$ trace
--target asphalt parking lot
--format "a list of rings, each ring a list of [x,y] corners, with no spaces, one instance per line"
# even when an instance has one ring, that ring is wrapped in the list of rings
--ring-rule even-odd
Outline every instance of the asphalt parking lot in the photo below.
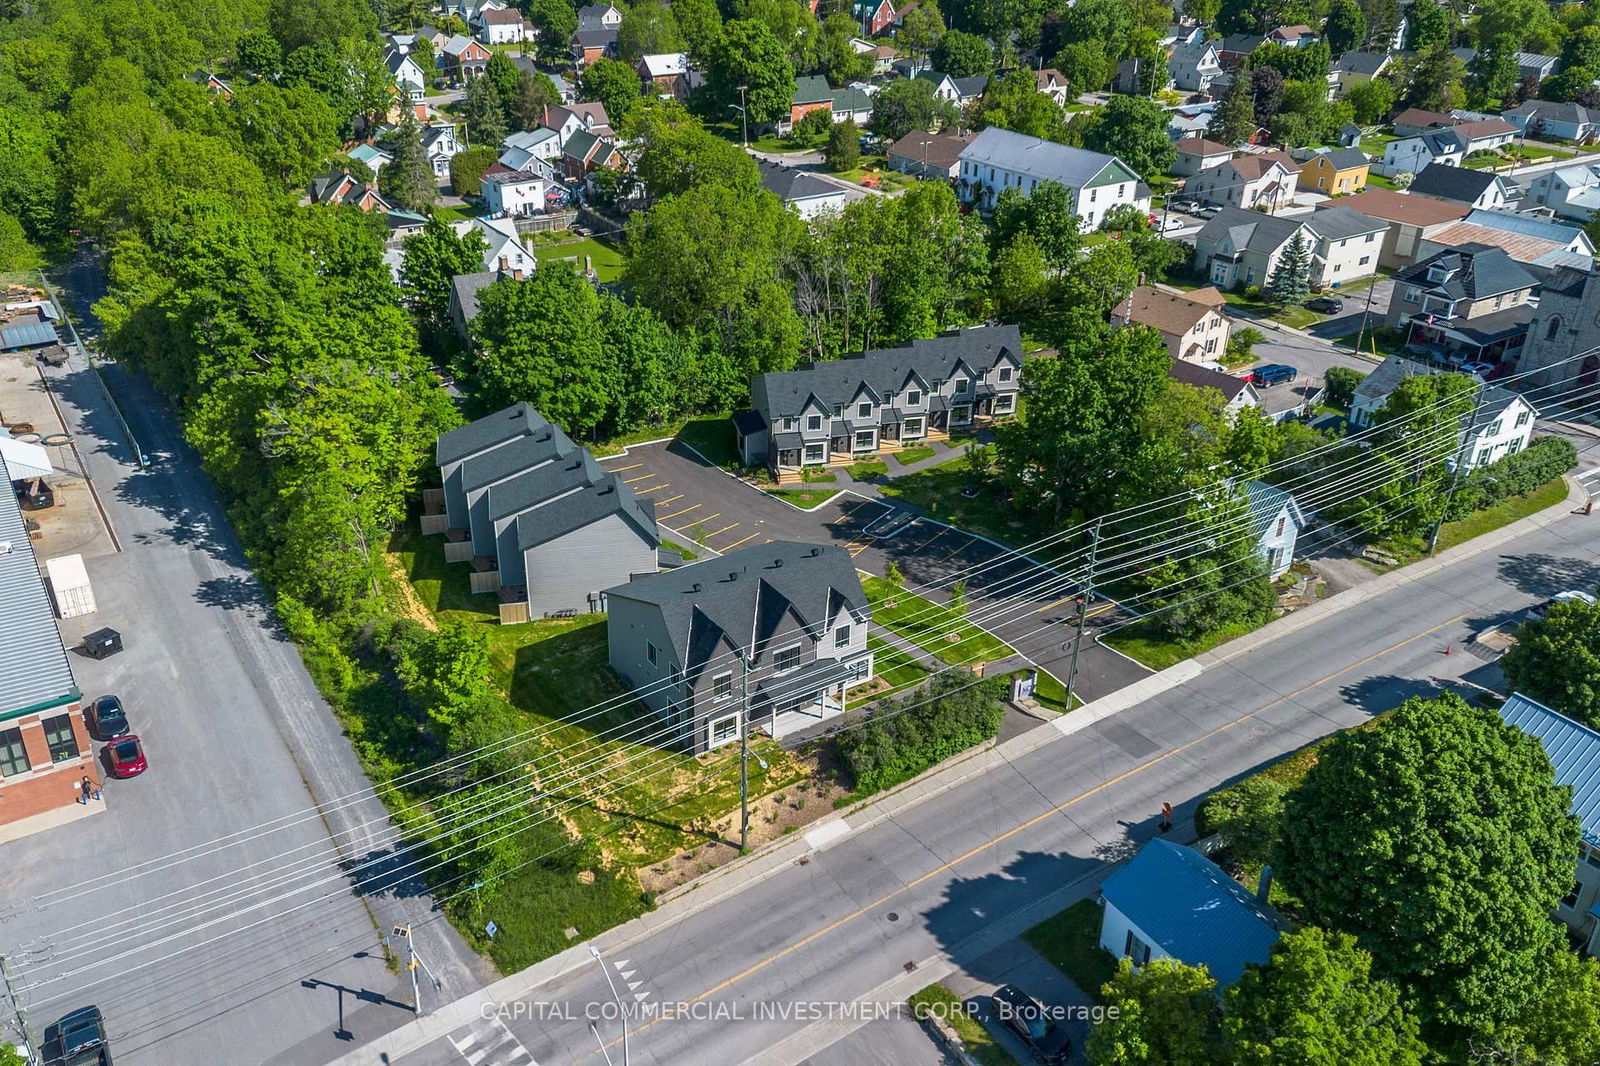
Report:
[[[677,442],[641,445],[602,462],[607,469],[620,475],[637,493],[653,501],[666,538],[686,547],[699,543],[717,554],[778,539],[840,544],[863,572],[882,575],[891,559],[897,563],[911,589],[942,603],[950,585],[960,578],[968,581],[969,616],[1042,668],[1064,680],[1070,668],[1074,586],[1069,578],[974,534],[924,518],[880,500],[844,491],[826,504],[809,511],[796,508],[725,473]],[[1077,692],[1084,701],[1101,697],[1149,674],[1148,669],[1086,638],[1080,652]],[[1090,605],[1090,633],[1120,617],[1115,603],[1099,602]]]

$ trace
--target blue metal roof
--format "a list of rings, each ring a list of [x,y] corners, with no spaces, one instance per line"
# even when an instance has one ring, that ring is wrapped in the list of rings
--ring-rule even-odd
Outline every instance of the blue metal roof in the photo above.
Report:
[[[23,322],[0,328],[0,350],[10,350],[56,344],[58,338],[53,326],[43,322]]]
[[[1513,695],[1499,710],[1504,721],[1539,740],[1554,768],[1557,782],[1571,787],[1573,793],[1571,809],[1580,821],[1582,836],[1587,843],[1600,847],[1600,733],[1576,722],[1519,693]]]
[[[1191,848],[1155,838],[1142,848],[1131,861],[1107,878],[1101,889],[1102,896],[1165,953],[1189,965],[1205,964],[1222,988],[1238,981],[1248,963],[1265,963],[1279,936],[1278,917],[1214,863]]]

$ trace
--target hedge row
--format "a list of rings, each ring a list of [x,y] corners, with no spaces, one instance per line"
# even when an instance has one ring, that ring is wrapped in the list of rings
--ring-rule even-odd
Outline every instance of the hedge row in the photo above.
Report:
[[[841,762],[848,769],[855,791],[864,795],[877,792],[909,779],[936,764],[997,735],[1004,714],[1005,678],[993,678],[977,682],[968,674],[946,673],[936,676],[928,688],[883,703],[866,724],[841,734],[836,743]]]
[[[1447,520],[1456,521],[1513,497],[1527,494],[1563,474],[1576,463],[1576,448],[1569,439],[1558,436],[1543,436],[1533,441],[1528,448],[1473,471],[1453,497]]]

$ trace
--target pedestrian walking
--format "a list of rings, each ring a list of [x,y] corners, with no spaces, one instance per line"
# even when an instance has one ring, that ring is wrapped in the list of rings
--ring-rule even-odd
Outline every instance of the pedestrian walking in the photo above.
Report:
[[[1169,831],[1173,827],[1173,823],[1172,819],[1173,811],[1171,804],[1164,801],[1162,804],[1162,820],[1159,826],[1160,832],[1165,833]]]

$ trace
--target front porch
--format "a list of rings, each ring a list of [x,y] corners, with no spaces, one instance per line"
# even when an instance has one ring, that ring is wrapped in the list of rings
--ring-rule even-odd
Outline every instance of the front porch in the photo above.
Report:
[[[1455,320],[1419,313],[1408,321],[1404,347],[1438,361],[1457,365],[1475,363],[1497,364],[1517,356],[1525,342],[1530,314],[1525,307],[1499,312],[1474,319]]]

